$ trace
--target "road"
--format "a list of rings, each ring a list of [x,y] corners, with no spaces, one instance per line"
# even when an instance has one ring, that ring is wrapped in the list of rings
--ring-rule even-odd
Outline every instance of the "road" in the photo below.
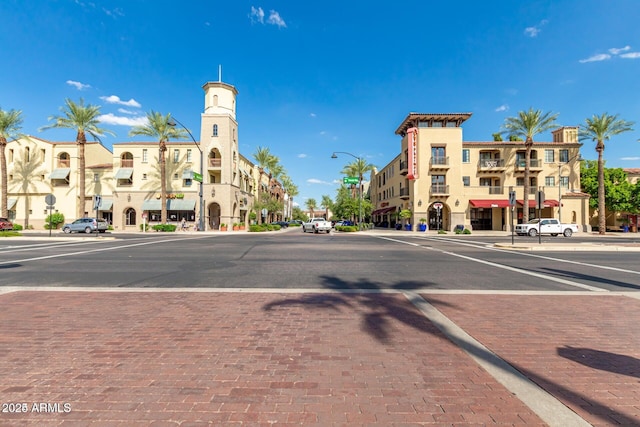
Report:
[[[509,240],[509,236],[432,236],[402,233],[372,234],[360,233],[304,234],[295,228],[278,233],[206,234],[125,234],[95,237],[57,238],[53,241],[24,239],[0,243],[1,268],[0,286],[42,286],[200,288],[365,289],[427,290],[438,289],[481,290],[640,291],[640,267],[637,263],[637,252],[578,252],[561,250],[554,252],[521,252],[497,248],[492,243]],[[568,245],[581,245],[580,239],[553,239]]]

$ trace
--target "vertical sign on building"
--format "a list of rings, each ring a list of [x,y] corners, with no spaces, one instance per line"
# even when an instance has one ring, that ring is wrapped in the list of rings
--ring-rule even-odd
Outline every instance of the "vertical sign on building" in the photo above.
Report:
[[[407,129],[408,153],[408,171],[407,178],[410,180],[414,180],[418,178],[418,174],[417,149],[418,151],[417,142],[417,136],[418,130],[415,126],[411,128]]]

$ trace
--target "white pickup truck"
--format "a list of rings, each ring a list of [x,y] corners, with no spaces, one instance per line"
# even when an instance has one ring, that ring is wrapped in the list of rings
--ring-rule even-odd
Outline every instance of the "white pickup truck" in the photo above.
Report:
[[[325,230],[326,233],[330,233],[332,227],[331,222],[326,221],[324,218],[312,218],[307,222],[303,223],[302,226],[303,232],[311,232],[318,233]]]
[[[561,234],[566,237],[571,237],[573,233],[578,232],[578,225],[574,224],[566,224],[560,223],[556,218],[538,218],[529,220],[526,224],[517,224],[515,228],[515,233],[519,235],[528,235],[534,237],[539,234],[550,234],[552,237]]]

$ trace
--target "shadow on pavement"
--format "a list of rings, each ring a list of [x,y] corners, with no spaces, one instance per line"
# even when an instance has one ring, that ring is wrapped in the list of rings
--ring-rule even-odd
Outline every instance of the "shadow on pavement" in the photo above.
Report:
[[[321,276],[326,288],[333,290],[337,293],[325,294],[304,294],[295,298],[287,298],[264,305],[262,310],[267,311],[280,306],[294,306],[299,305],[336,311],[365,307],[366,311],[361,313],[362,319],[362,330],[383,344],[390,344],[391,324],[390,320],[394,319],[403,323],[422,333],[430,334],[445,338],[438,326],[428,319],[407,300],[387,297],[382,293],[384,289],[403,290],[408,291],[427,288],[430,284],[422,282],[399,282],[385,286],[363,279],[356,282],[349,282],[335,276]],[[540,377],[527,369],[502,359],[491,351],[466,340],[464,343],[453,342],[470,354],[506,372],[505,365],[515,370],[557,398],[561,396],[568,401],[573,408],[580,408],[595,417],[602,419],[606,424],[615,420],[622,425],[637,425],[638,419],[616,411],[616,410],[593,399],[545,378]],[[430,296],[427,301],[452,307],[455,306]],[[370,292],[378,289],[381,292]]]
[[[577,348],[567,346],[557,349],[557,355],[591,368],[615,373],[632,377],[640,378],[640,359],[630,356],[587,348]]]
[[[636,289],[640,289],[640,286],[630,283],[618,281],[596,276],[584,274],[549,268],[544,268],[543,270],[561,277],[576,279],[581,280],[592,281],[601,284],[606,284],[626,288]]]

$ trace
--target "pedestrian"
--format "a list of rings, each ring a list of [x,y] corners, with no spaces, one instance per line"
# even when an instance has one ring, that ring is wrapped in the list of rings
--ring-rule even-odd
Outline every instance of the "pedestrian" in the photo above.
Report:
[[[186,220],[183,216],[181,223],[181,227],[182,231],[187,231],[187,227]]]

